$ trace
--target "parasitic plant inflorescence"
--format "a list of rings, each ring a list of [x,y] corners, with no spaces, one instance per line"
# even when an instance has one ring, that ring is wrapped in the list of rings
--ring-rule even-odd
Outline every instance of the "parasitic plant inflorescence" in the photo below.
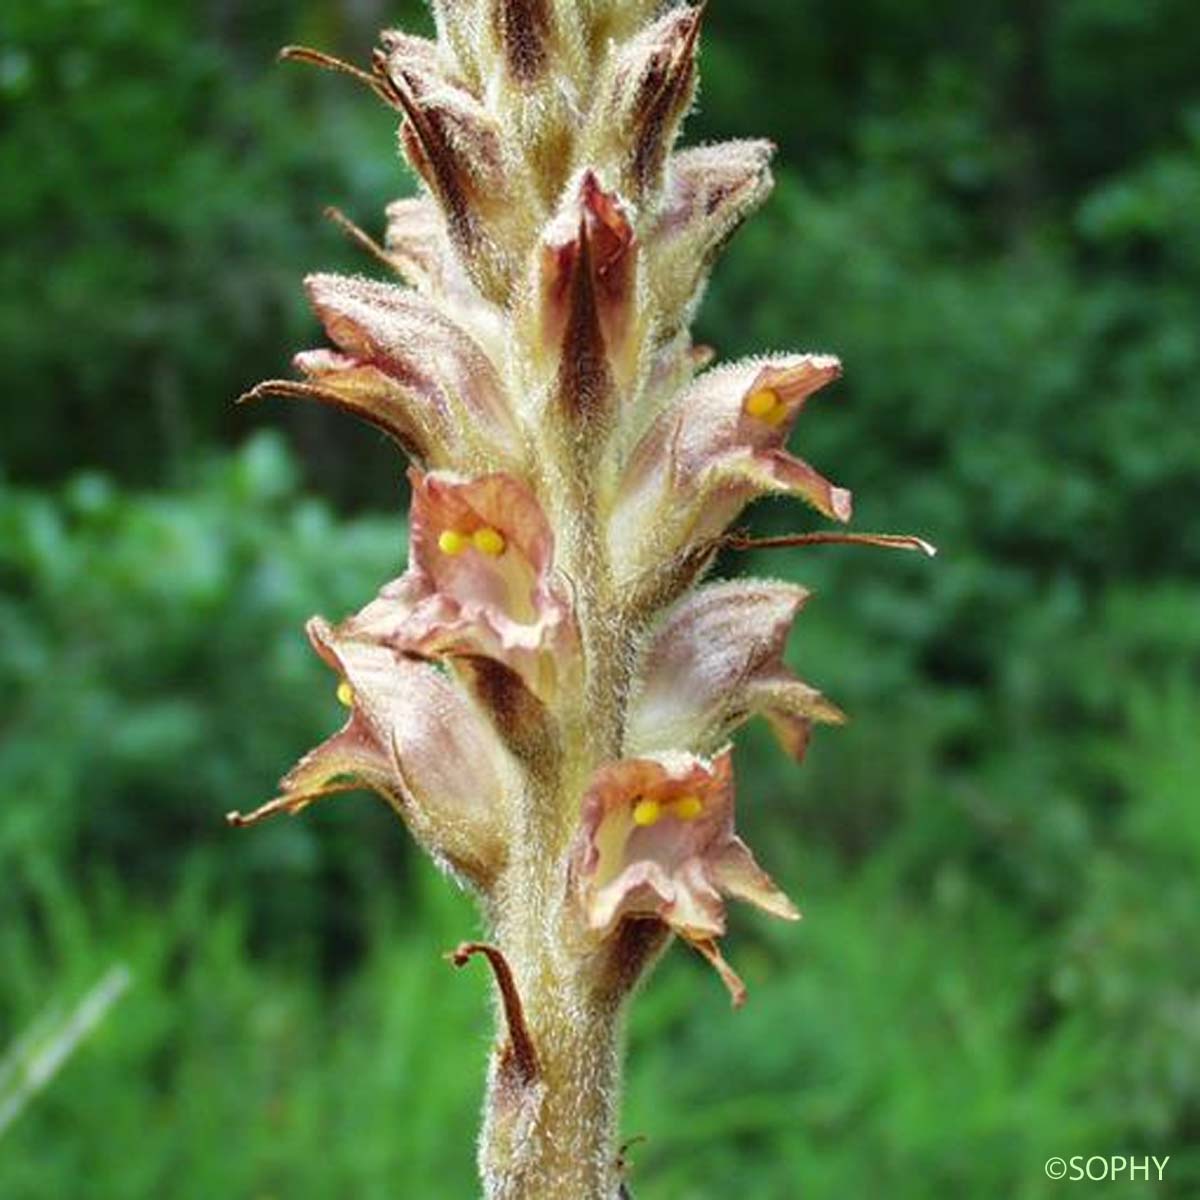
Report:
[[[383,246],[333,214],[399,281],[315,274],[305,284],[330,345],[297,355],[298,379],[265,381],[247,395],[314,399],[360,416],[393,437],[411,461],[411,548],[408,570],[338,626],[314,617],[307,631],[349,713],[345,725],[284,776],[279,797],[234,824],[301,809],[328,794],[366,786],[382,794],[432,858],[477,895],[493,942],[463,944],[456,963],[482,953],[495,970],[503,1024],[492,1057],[479,1164],[490,1199],[611,1200],[624,1193],[616,1136],[620,1019],[626,999],[674,934],[706,957],[740,1005],[746,990],[718,949],[730,896],[788,920],[799,914],[736,834],[730,736],[749,717],[764,716],[789,755],[802,758],[814,723],[838,723],[841,711],[784,666],[784,642],[807,593],[793,584],[755,580],[700,583],[721,548],[756,544],[729,528],[749,502],[765,494],[793,495],[837,523],[851,518],[851,495],[786,448],[808,399],[840,376],[839,360],[825,354],[779,354],[710,368],[711,351],[691,342],[688,328],[716,253],[771,189],[769,142],[749,140],[676,150],[677,130],[694,97],[701,8],[631,0],[434,0],[437,40],[385,31],[368,70],[301,48],[283,54],[355,75],[398,113],[401,149],[423,181],[421,195],[391,203]],[[820,532],[783,542],[843,540],[930,549],[916,539]]]

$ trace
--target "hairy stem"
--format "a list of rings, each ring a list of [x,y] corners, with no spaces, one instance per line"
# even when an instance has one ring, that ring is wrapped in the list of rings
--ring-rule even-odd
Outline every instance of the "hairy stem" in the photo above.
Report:
[[[568,882],[569,834],[575,828],[584,784],[600,762],[620,755],[624,716],[629,635],[611,598],[611,577],[603,539],[590,496],[564,513],[560,528],[564,567],[573,578],[585,669],[578,694],[564,702],[563,749],[554,793],[545,805],[530,805],[530,826],[514,848],[495,908],[498,941],[519,1000],[519,1024],[526,1030],[537,1057],[537,1076],[521,1078],[512,1046],[513,1015],[506,997],[503,1029],[492,1057],[479,1162],[487,1200],[616,1200],[620,1192],[617,1139],[620,1087],[620,1033],[623,1003],[648,960],[665,940],[657,929],[601,947],[584,926]],[[560,815],[556,828],[532,816],[540,810]]]
[[[619,1005],[581,984],[577,966],[551,950],[515,973],[524,982],[524,1019],[538,1054],[538,1075],[532,1082],[520,1079],[506,1040],[492,1057],[480,1153],[480,1164],[486,1200],[547,1200],[558,1197],[580,1200],[616,1200],[619,1184],[616,1149],[619,1084]]]

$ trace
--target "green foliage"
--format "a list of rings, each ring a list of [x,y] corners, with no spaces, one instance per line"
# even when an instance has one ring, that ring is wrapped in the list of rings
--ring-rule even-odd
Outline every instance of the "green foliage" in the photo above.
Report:
[[[1075,0],[1060,5],[762,1],[713,9],[698,137],[769,133],[781,142],[779,190],[722,264],[703,311],[700,334],[726,356],[787,345],[841,353],[847,379],[803,415],[795,448],[857,494],[859,528],[922,532],[942,547],[937,561],[852,549],[784,551],[757,566],[815,588],[792,647],[796,668],[851,712],[851,726],[822,734],[799,772],[754,728],[738,753],[745,834],[808,915],[798,930],[738,915],[728,951],[751,985],[750,1006],[734,1016],[703,966],[676,948],[639,1001],[631,1031],[629,1130],[637,1199],[1058,1195],[1041,1170],[1048,1154],[1170,1153],[1163,1197],[1200,1190],[1200,967],[1200,810],[1199,423],[1200,17],[1182,0]],[[306,39],[361,59],[376,23],[328,1],[252,7],[57,0],[0,14],[1,218],[17,235],[0,250],[0,327],[13,412],[2,450],[10,482],[0,490],[0,915],[0,1051],[54,1005],[64,1012],[115,960],[130,964],[135,986],[0,1139],[0,1195],[112,1197],[470,1195],[470,1140],[489,1029],[483,969],[455,977],[439,955],[476,928],[469,904],[419,863],[384,806],[356,796],[235,836],[220,816],[268,797],[279,773],[340,720],[328,673],[303,642],[304,618],[354,609],[401,566],[405,532],[395,514],[348,518],[313,500],[279,440],[254,437],[223,458],[214,443],[249,426],[226,401],[314,336],[296,285],[305,268],[357,266],[315,216],[331,200],[365,222],[402,186],[388,117],[346,81],[267,65],[276,42]],[[290,426],[305,472],[343,504],[392,504],[398,462],[373,439],[299,409]],[[804,513],[768,504],[753,519],[764,532],[806,527]]]
[[[362,266],[320,216],[323,205],[335,202],[372,225],[383,200],[412,186],[395,150],[392,115],[342,78],[272,63],[281,43],[308,38],[363,58],[375,35],[374,17],[364,25],[333,5],[266,3],[250,7],[130,0],[49,0],[45,3],[5,5],[0,17],[1,225],[21,231],[0,249],[0,343],[20,351],[7,359],[6,390],[21,403],[21,419],[6,428],[2,457],[19,477],[42,478],[102,460],[127,478],[158,483],[178,475],[213,437],[245,429],[246,417],[234,417],[229,401],[266,374],[281,373],[291,349],[302,347],[310,319],[298,282],[318,254],[327,265]],[[300,418],[311,444],[320,444],[319,419]],[[392,11],[396,20],[414,16],[414,3]],[[354,492],[354,472],[343,471],[344,487]]]
[[[0,873],[19,880],[27,862],[57,863],[78,870],[115,870],[163,895],[190,859],[218,855],[226,885],[249,894],[264,889],[271,922],[313,919],[321,898],[302,887],[283,904],[266,885],[281,874],[300,883],[346,867],[314,827],[297,822],[271,843],[229,836],[222,814],[270,798],[276,778],[295,756],[341,722],[332,679],[305,642],[302,622],[315,611],[341,617],[402,566],[405,530],[397,515],[336,524],[325,504],[298,495],[294,470],[277,437],[260,435],[229,460],[205,467],[189,492],[162,495],[121,492],[102,474],[79,475],[56,494],[0,489],[0,678],[9,697],[0,762],[4,794],[14,799],[0,808]]]
[[[429,1195],[468,1195],[473,1184],[468,1148],[489,1027],[482,970],[455,979],[440,953],[476,928],[470,904],[410,858],[391,814],[364,798],[320,805],[310,816],[235,835],[221,828],[221,811],[268,794],[271,776],[339,719],[328,675],[297,632],[303,613],[347,610],[398,565],[400,531],[392,518],[340,522],[301,495],[277,440],[259,438],[183,495],[125,494],[99,475],[80,476],[54,496],[11,490],[1,496],[4,677],[11,703],[0,767],[5,890],[0,935],[0,1030],[8,1041],[54,1004],[64,1009],[114,960],[131,964],[136,985],[3,1138],[0,1193],[51,1200],[87,1177],[90,1196],[390,1195],[399,1179],[429,1179]],[[1200,976],[1183,949],[1199,939],[1200,818],[1188,806],[1196,776],[1200,618],[1187,589],[1109,586],[1075,638],[1045,612],[1013,619],[1006,660],[987,690],[934,680],[915,686],[923,628],[872,629],[932,572],[877,560],[873,596],[848,589],[836,615],[815,602],[797,638],[805,671],[848,692],[861,721],[819,741],[802,773],[783,761],[756,730],[741,753],[746,834],[804,898],[809,920],[798,932],[739,916],[731,947],[753,990],[750,1008],[733,1015],[706,967],[677,948],[635,1009],[627,1130],[651,1136],[634,1154],[639,1198],[718,1195],[733,1187],[766,1200],[798,1194],[1048,1196],[1039,1164],[1065,1147],[1172,1153],[1173,1195],[1200,1179],[1183,1146],[1200,1101],[1195,1006]]]
[[[0,1194],[31,1200],[94,1197],[166,1196],[199,1200],[218,1196],[391,1197],[412,1178],[431,1180],[429,1195],[468,1195],[475,1175],[467,1139],[451,1135],[470,1130],[482,1081],[482,1052],[490,1026],[482,977],[456,982],[425,939],[449,944],[470,914],[440,880],[423,879],[416,897],[422,914],[420,933],[399,917],[373,919],[370,930],[380,950],[345,989],[313,987],[321,966],[313,955],[284,968],[251,955],[240,906],[194,869],[178,879],[165,910],[130,905],[115,882],[90,890],[85,905],[63,880],[49,876],[36,880],[28,930],[8,924],[0,934],[8,993],[19,993],[32,1013],[53,1001],[72,1001],[115,960],[129,964],[134,984],[45,1094],[34,1100],[9,1131],[0,1160]]]

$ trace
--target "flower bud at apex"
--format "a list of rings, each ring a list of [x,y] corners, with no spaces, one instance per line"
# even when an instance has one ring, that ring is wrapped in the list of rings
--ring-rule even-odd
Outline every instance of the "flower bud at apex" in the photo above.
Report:
[[[621,190],[639,202],[658,188],[664,163],[695,90],[695,58],[702,16],[702,6],[683,6],[671,9],[617,52],[584,143],[588,161],[617,163]]]
[[[652,21],[662,6],[662,0],[590,0],[584,5],[575,0],[554,0],[557,6],[563,14],[578,21],[582,18],[584,40],[594,59],[600,61],[610,44],[621,44],[636,35],[637,31]]]
[[[524,228],[521,254],[513,257],[513,266],[524,260],[524,250],[535,241],[544,217],[555,209],[574,164],[579,105],[575,89],[582,68],[577,12],[559,12],[553,0],[481,0],[478,36],[485,64],[484,92],[510,145],[520,145],[521,152],[515,168],[525,183],[531,219]]]

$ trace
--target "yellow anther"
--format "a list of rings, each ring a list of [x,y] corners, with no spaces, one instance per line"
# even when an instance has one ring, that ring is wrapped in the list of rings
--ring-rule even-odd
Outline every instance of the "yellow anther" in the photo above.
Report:
[[[635,825],[645,827],[653,826],[661,819],[661,807],[658,801],[651,799],[642,799],[634,807],[632,816]]]
[[[772,390],[763,388],[755,391],[745,401],[745,411],[755,417],[765,419],[772,415],[777,407],[780,407],[778,395]]]
[[[745,411],[750,415],[772,426],[777,426],[787,419],[788,408],[775,391],[765,388],[753,392],[745,401]]]
[[[471,540],[465,535],[455,530],[447,529],[440,534],[438,540],[438,547],[445,554],[449,556],[457,556],[464,552],[470,544]]]
[[[352,707],[355,698],[353,689],[348,680],[342,679],[339,683],[336,690],[336,695],[339,702],[348,708]]]
[[[767,424],[776,427],[780,425],[788,418],[789,412],[788,406],[780,400],[773,409],[762,418]]]
[[[690,821],[699,817],[703,810],[703,803],[699,797],[694,795],[685,795],[671,804],[671,810],[677,818],[686,821]]]
[[[494,528],[485,526],[477,530],[472,537],[472,541],[476,549],[482,553],[494,557],[502,555],[506,547],[506,541],[502,534]]]

